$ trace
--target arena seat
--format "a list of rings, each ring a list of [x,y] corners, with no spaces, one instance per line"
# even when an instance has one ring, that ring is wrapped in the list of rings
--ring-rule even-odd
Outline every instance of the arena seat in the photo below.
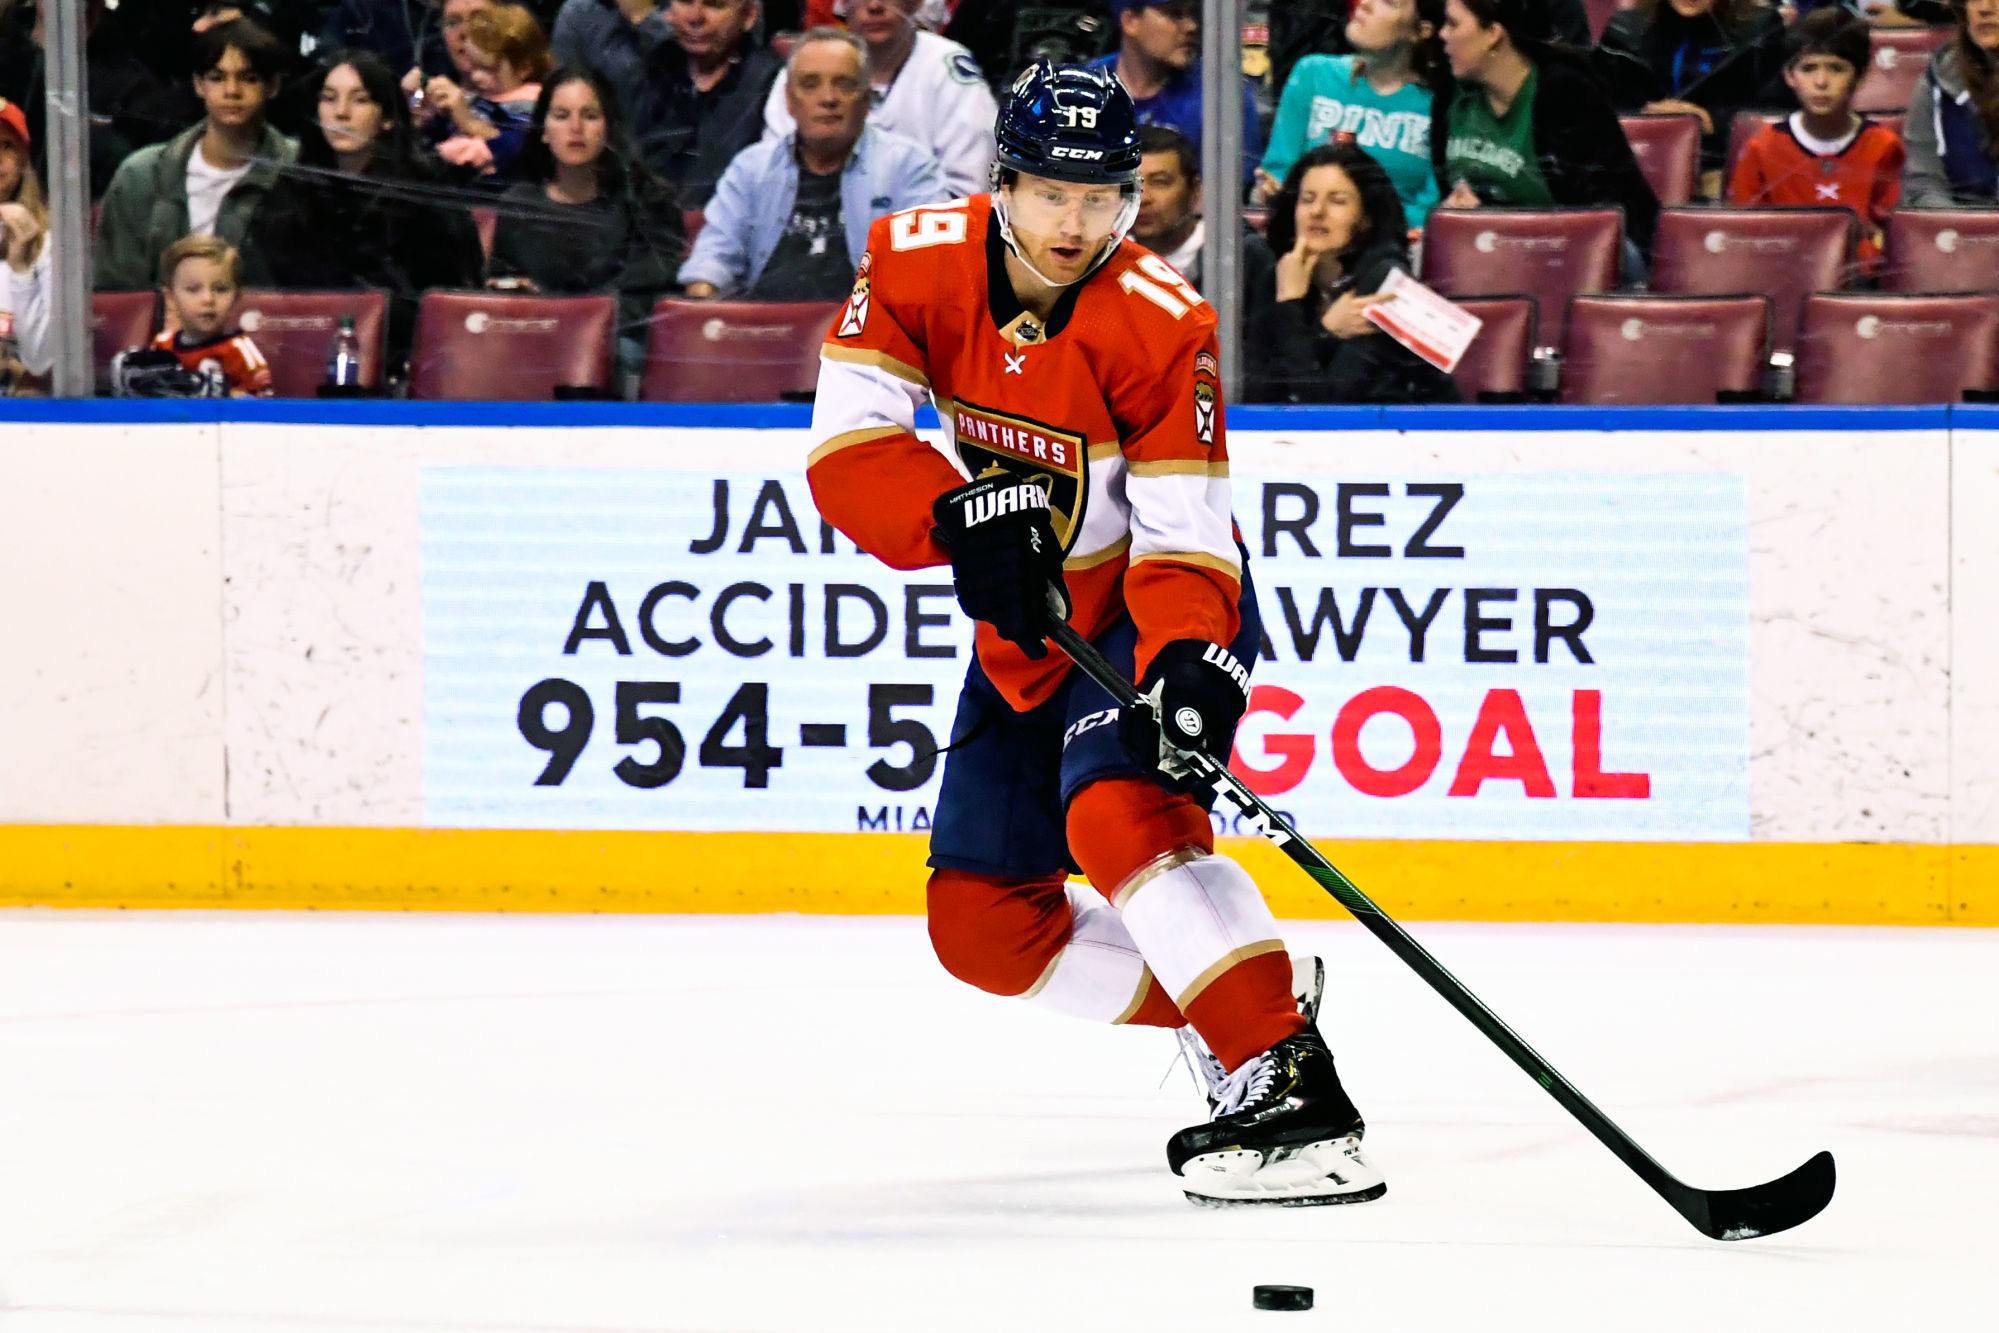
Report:
[[[1523,295],[1457,299],[1454,304],[1483,320],[1481,328],[1454,371],[1454,377],[1467,402],[1478,402],[1483,394],[1516,398],[1527,392],[1529,363],[1535,344],[1537,313],[1534,299]]]
[[[1701,134],[1699,117],[1683,114],[1638,114],[1620,116],[1620,125],[1642,171],[1662,206],[1685,205],[1695,197],[1700,156]]]
[[[640,397],[647,401],[774,402],[785,392],[808,392],[816,385],[820,345],[843,306],[840,302],[801,302],[793,303],[683,300],[662,299],[652,311]]]
[[[1886,263],[1883,278],[1887,290],[1910,292],[1946,292],[1999,291],[1999,209],[1907,210],[1891,212],[1887,228]]]
[[[367,389],[379,388],[383,373],[387,302],[384,292],[369,290],[313,292],[246,290],[239,313],[240,326],[253,340],[269,365],[276,397],[313,397],[324,382],[333,344],[342,316],[352,316],[360,349],[360,385]]]
[[[1697,208],[1663,209],[1654,242],[1651,288],[1656,292],[1686,295],[1761,294],[1774,302],[1774,349],[1789,352],[1795,340],[1800,299],[1809,292],[1841,288],[1853,270],[1853,250],[1858,224],[1855,215],[1845,208]]]
[[[1714,404],[1720,392],[1759,392],[1768,360],[1772,302],[1764,296],[1597,295],[1577,297],[1571,302],[1566,323],[1560,397],[1565,404]]]
[[[1616,285],[1621,254],[1622,212],[1616,209],[1537,210],[1483,208],[1464,210],[1434,209],[1426,224],[1421,264],[1424,282],[1450,297],[1525,294],[1535,298],[1539,312],[1563,312],[1572,296],[1610,289]],[[1559,314],[1552,330],[1544,318],[1539,332],[1543,342],[1554,346],[1560,341]]]
[[[1797,401],[1801,403],[1877,404],[1957,403],[1966,391],[1999,391],[1999,294],[1931,294],[1819,293],[1805,299],[1797,352]]]
[[[1872,29],[1873,55],[1866,77],[1861,80],[1854,97],[1854,108],[1862,112],[1900,111],[1906,109],[1934,51],[1952,36],[1953,28],[1902,27]]]
[[[1876,112],[1867,114],[1866,119],[1889,130],[1899,138],[1903,138],[1907,119],[1907,109]]]
[[[1785,118],[1787,113],[1768,109],[1739,110],[1730,122],[1722,191],[1725,195],[1727,183],[1733,176],[1735,168],[1750,140],[1765,126],[1776,124]]]
[[[91,298],[91,323],[94,365],[99,380],[107,376],[111,360],[118,352],[149,343],[157,328],[159,296],[155,290],[118,292],[114,291],[94,292]]]
[[[1590,35],[1593,41],[1599,41],[1610,19],[1617,13],[1625,9],[1636,7],[1638,0],[1584,0]]]
[[[431,291],[422,298],[418,315],[409,388],[411,399],[546,401],[559,386],[601,391],[610,387],[618,301],[611,295],[566,296],[516,295],[479,291]]]

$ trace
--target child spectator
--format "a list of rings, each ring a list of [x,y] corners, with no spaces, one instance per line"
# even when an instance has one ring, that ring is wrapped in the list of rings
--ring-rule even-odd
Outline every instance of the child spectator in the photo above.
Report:
[[[433,80],[426,93],[450,119],[458,132],[439,145],[439,155],[450,164],[488,174],[508,175],[530,131],[533,109],[541,91],[540,82],[553,66],[548,41],[533,14],[522,5],[508,4],[475,11],[468,22],[470,96],[446,79]]]
[[[1366,308],[1391,299],[1377,292],[1394,268],[1408,269],[1407,226],[1399,195],[1383,167],[1354,143],[1334,142],[1308,150],[1294,165],[1273,202],[1267,235],[1276,256],[1274,300],[1249,324],[1247,342],[1257,350],[1246,366],[1245,399],[1253,402],[1402,404],[1462,401],[1454,380],[1385,334],[1363,315]]]
[[[1814,10],[1793,26],[1784,79],[1803,108],[1776,125],[1765,126],[1748,143],[1729,183],[1728,199],[1736,205],[1845,206],[1861,218],[1863,233],[1858,253],[1864,272],[1877,273],[1881,261],[1883,228],[1900,195],[1905,152],[1902,142],[1890,129],[1870,123],[1852,109],[1855,91],[1871,60],[1871,37],[1867,23],[1837,6]]]
[[[1904,201],[1913,208],[1991,207],[1999,203],[1999,0],[1952,0],[1958,26],[1954,37],[1936,51],[1912,98],[1905,127],[1908,155],[1904,178]]]
[[[1349,134],[1390,173],[1412,226],[1420,227],[1439,198],[1429,145],[1434,88],[1446,65],[1438,33],[1444,22],[1444,0],[1359,0],[1344,28],[1352,55],[1308,55],[1298,61],[1283,91],[1258,180],[1259,193],[1273,194],[1301,153],[1339,134]]]
[[[276,91],[285,54],[262,28],[241,19],[211,26],[193,38],[199,71],[194,83],[207,111],[203,121],[166,142],[137,150],[120,165],[105,196],[94,248],[95,285],[104,290],[139,290],[155,283],[164,251],[186,235],[215,235],[234,244],[241,241],[257,208],[297,152],[297,143],[266,124],[267,105]]]
[[[48,348],[50,276],[49,248],[45,244],[48,222],[38,178],[30,161],[31,143],[23,108],[0,97],[0,397],[39,391],[53,364]]]
[[[168,327],[152,341],[152,348],[171,353],[186,370],[203,377],[205,397],[267,397],[272,393],[272,379],[267,363],[251,339],[239,331],[233,320],[241,295],[241,260],[235,248],[215,236],[191,235],[169,246],[162,260],[161,273]]]

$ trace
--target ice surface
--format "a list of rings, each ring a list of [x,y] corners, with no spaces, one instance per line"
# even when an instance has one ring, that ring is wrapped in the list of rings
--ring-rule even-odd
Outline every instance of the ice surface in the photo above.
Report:
[[[1699,1236],[1384,950],[1351,924],[1296,924],[1287,937],[1328,957],[1327,1030],[1391,1188],[1383,1201],[1339,1209],[1210,1212],[1184,1203],[1163,1163],[1163,1143],[1200,1105],[1165,1033],[1076,1024],[968,990],[941,973],[913,919],[74,913],[0,912],[0,1329],[7,1333],[752,1331],[1394,1329],[1801,1330],[1990,1329],[1999,1282],[1999,931],[1429,925],[1414,933],[1667,1166],[1695,1186],[1747,1186],[1833,1149],[1841,1187],[1828,1213],[1787,1235],[1725,1246]],[[1253,1312],[1254,1283],[1313,1285],[1312,1313]]]

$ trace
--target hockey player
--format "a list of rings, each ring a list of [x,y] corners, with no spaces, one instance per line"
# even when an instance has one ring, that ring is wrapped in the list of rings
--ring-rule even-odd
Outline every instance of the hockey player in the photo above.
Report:
[[[1386,1187],[1359,1153],[1364,1122],[1342,1088],[1324,1042],[1294,996],[1293,967],[1255,883],[1215,847],[1203,799],[1186,791],[1174,748],[1228,758],[1261,631],[1242,548],[1233,533],[1213,312],[1174,269],[1125,237],[1137,211],[1138,124],[1129,96],[1111,75],[1038,63],[1018,78],[999,113],[992,193],[878,219],[852,293],[823,348],[808,474],[821,514],[895,569],[950,565],[961,606],[979,624],[933,823],[927,908],[932,941],[946,969],[978,988],[1091,1020],[1178,1028],[1208,1082],[1213,1119],[1172,1136],[1168,1161],[1195,1202],[1343,1203],[1378,1196]],[[1126,712],[1043,641],[1059,613],[1141,684],[1154,707]],[[954,438],[947,454],[913,434],[914,411],[931,398]],[[1067,884],[1073,866],[1095,887]]]

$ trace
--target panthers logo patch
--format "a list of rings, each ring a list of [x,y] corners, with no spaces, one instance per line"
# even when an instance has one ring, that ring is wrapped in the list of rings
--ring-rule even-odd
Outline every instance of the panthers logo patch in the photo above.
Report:
[[[1193,388],[1196,436],[1202,445],[1213,446],[1216,406],[1216,392],[1213,384],[1204,379],[1197,379]]]
[[[858,269],[854,287],[843,309],[836,331],[836,336],[842,338],[856,337],[863,332],[868,317],[871,301],[871,279],[872,253],[865,253]]]

